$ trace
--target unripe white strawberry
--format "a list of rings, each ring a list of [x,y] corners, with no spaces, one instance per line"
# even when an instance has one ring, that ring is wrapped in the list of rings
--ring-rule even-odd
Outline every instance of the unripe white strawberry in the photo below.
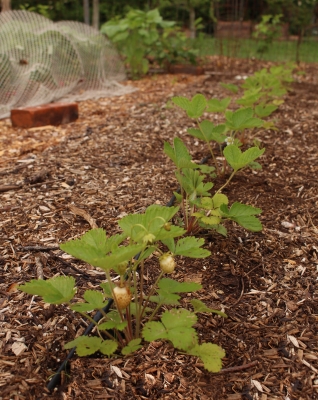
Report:
[[[176,265],[175,261],[173,257],[170,253],[164,253],[159,259],[160,266],[161,270],[165,273],[172,273],[174,270]]]
[[[120,286],[116,286],[113,290],[113,292],[115,299],[117,305],[119,309],[124,309],[130,304],[132,297],[129,287],[125,286],[121,287]]]

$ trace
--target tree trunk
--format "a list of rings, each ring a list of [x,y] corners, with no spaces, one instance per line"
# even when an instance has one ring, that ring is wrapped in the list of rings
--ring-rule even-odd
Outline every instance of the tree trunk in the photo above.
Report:
[[[89,4],[89,0],[83,0],[83,4],[84,18],[84,23],[88,25],[90,25],[90,15]]]
[[[6,11],[10,11],[11,9],[11,0],[3,0],[0,2],[2,7],[1,6],[1,10],[2,12]]]
[[[189,20],[190,36],[191,38],[195,38],[196,36],[195,17],[195,9],[192,7],[190,7],[189,10]]]
[[[95,29],[99,30],[99,0],[93,0],[93,16],[92,25]]]

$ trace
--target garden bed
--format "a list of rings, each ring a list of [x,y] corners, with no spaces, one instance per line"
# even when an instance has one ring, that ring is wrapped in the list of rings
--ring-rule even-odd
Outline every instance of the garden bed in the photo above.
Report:
[[[172,164],[163,152],[163,143],[178,135],[188,145],[195,160],[200,161],[206,154],[205,146],[185,133],[190,123],[181,110],[166,107],[167,100],[176,95],[191,97],[199,92],[208,97],[222,98],[228,95],[218,82],[237,83],[236,75],[247,75],[262,67],[261,62],[215,58],[211,61],[225,75],[163,75],[150,77],[131,83],[139,88],[138,92],[119,97],[79,103],[80,117],[78,121],[65,126],[24,129],[12,129],[9,119],[0,121],[1,226],[0,241],[0,398],[5,399],[143,399],[271,399],[311,400],[318,399],[318,309],[317,305],[318,231],[318,157],[318,68],[303,65],[306,75],[298,77],[284,103],[273,116],[277,121],[278,131],[266,131],[259,136],[266,150],[261,159],[262,171],[240,172],[224,192],[233,201],[241,201],[262,209],[261,220],[265,229],[259,233],[249,233],[239,227],[228,224],[228,238],[213,234],[205,237],[207,247],[213,254],[204,260],[179,259],[174,279],[199,281],[204,288],[193,295],[213,308],[222,310],[228,314],[228,319],[202,314],[196,326],[201,340],[216,343],[226,350],[221,374],[207,373],[197,358],[177,353],[167,342],[151,342],[128,358],[73,357],[60,385],[51,394],[45,389],[49,379],[67,355],[63,345],[85,330],[84,322],[63,306],[45,306],[40,300],[16,290],[17,285],[42,276],[46,279],[59,274],[74,276],[80,291],[98,287],[105,274],[76,260],[65,257],[58,245],[87,231],[95,224],[111,234],[116,233],[118,220],[127,213],[140,212],[153,203],[165,205],[177,187]],[[151,268],[144,279],[150,283],[153,275]],[[218,179],[216,188],[223,183]]]

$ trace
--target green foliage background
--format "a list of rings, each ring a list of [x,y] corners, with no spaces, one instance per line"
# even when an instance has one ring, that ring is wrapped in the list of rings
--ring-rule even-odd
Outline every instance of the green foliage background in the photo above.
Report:
[[[221,11],[221,15],[224,8],[230,16],[233,10],[226,8],[226,0],[106,0],[100,0],[100,21],[102,23],[116,16],[123,17],[131,8],[140,9],[146,11],[156,8],[160,8],[160,12],[164,19],[178,21],[182,25],[187,25],[189,15],[188,6],[193,5],[196,10],[196,18],[201,17],[206,28],[213,25],[211,12],[218,7]],[[261,18],[261,14],[283,15],[283,21],[289,23],[291,33],[296,34],[303,28],[313,23],[314,15],[318,13],[318,0],[258,0],[257,6],[250,0],[246,5],[244,15],[244,19],[251,19],[259,22]],[[11,5],[14,10],[23,8],[38,12],[46,16],[55,21],[60,20],[75,20],[83,22],[83,0],[30,0],[26,2],[23,0],[12,0]]]

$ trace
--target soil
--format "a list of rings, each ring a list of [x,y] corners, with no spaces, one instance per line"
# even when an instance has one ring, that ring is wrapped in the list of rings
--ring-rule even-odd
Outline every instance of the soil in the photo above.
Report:
[[[318,314],[317,291],[318,273],[318,66],[300,65],[306,75],[295,75],[295,80],[284,102],[274,114],[277,130],[264,130],[256,133],[266,150],[261,158],[262,170],[240,172],[224,192],[232,202],[239,201],[261,208],[262,232],[252,233],[228,223],[228,238],[212,232],[205,236],[205,246],[213,253],[208,259],[179,259],[175,279],[200,281],[204,288],[190,296],[227,313],[228,319],[201,313],[196,326],[201,342],[215,342],[227,351],[220,374],[207,372],[200,360],[177,352],[167,342],[146,343],[143,348],[126,358],[120,356],[110,359],[98,356],[80,358],[75,354],[52,392],[47,389],[47,384],[69,353],[62,346],[85,330],[87,322],[63,306],[48,306],[38,297],[33,297],[17,290],[17,285],[39,277],[45,279],[59,275],[74,276],[80,294],[87,288],[97,288],[105,278],[102,272],[64,254],[58,247],[60,243],[79,236],[94,226],[103,227],[109,235],[119,232],[117,221],[128,213],[143,212],[147,206],[155,203],[165,205],[177,187],[173,166],[163,152],[164,141],[172,142],[173,137],[180,136],[191,151],[194,160],[200,161],[208,153],[204,145],[185,133],[193,124],[180,109],[166,107],[167,101],[174,95],[192,96],[199,92],[209,97],[223,98],[229,95],[218,82],[239,83],[237,76],[248,75],[268,64],[253,61],[227,60],[219,57],[212,59],[206,74],[201,76],[177,75],[155,75],[130,83],[139,91],[119,97],[79,102],[80,118],[74,123],[57,127],[53,126],[29,129],[13,129],[9,119],[0,120],[0,177],[0,226],[0,399],[212,399],[311,400],[318,399]],[[154,262],[146,278],[151,282]],[[222,184],[222,178],[215,180],[215,189]],[[187,305],[186,296],[181,303]]]

